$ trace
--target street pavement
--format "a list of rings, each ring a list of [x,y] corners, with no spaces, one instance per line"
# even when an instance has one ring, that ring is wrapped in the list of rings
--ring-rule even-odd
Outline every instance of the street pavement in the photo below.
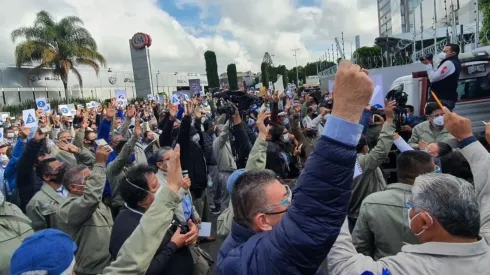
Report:
[[[208,253],[214,258],[215,262],[215,263],[211,268],[210,275],[214,275],[217,274],[216,271],[216,265],[217,257],[220,247],[224,240],[220,240],[219,238],[216,238],[216,241],[213,242],[201,243],[200,247]],[[212,224],[212,236],[216,236],[216,230],[217,232],[216,226],[217,216],[213,215],[210,215]],[[322,265],[322,269],[326,275],[327,273],[328,275],[327,269],[326,260]]]

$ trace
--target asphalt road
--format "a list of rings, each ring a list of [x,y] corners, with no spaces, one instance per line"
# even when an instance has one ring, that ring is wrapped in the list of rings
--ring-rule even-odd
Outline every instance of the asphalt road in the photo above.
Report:
[[[221,240],[217,238],[215,242],[211,242],[203,243],[199,246],[212,256],[216,263],[218,253],[222,243],[225,240]],[[212,236],[216,236],[216,222],[217,216],[211,215],[212,229]],[[216,264],[214,264],[211,268],[210,275],[214,275],[217,274],[216,271]],[[327,266],[325,261],[322,265],[322,269],[326,275],[327,274]]]

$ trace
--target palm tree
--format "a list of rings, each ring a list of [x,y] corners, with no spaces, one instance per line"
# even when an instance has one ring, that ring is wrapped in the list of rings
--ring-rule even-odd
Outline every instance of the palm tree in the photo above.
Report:
[[[63,83],[66,99],[70,98],[68,90],[68,74],[70,70],[74,73],[78,80],[80,87],[83,87],[82,77],[79,72],[74,66],[81,65],[92,67],[98,76],[100,66],[104,67],[106,64],[105,58],[97,51],[97,45],[91,34],[83,27],[83,22],[80,18],[73,16],[66,17],[57,22],[53,18],[47,11],[41,11],[37,13],[34,25],[27,27],[23,27],[12,31],[11,36],[13,43],[22,36],[25,40],[17,45],[15,51],[16,66],[19,67],[24,64],[30,64],[34,63],[39,64],[28,72],[27,79],[32,75],[39,74],[42,68],[52,68],[55,75],[59,76]]]

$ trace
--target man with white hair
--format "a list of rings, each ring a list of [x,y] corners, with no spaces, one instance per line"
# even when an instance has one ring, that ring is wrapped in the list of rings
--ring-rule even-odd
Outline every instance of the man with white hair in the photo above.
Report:
[[[490,268],[490,255],[489,251],[490,233],[490,194],[489,173],[490,155],[472,134],[471,121],[452,113],[444,107],[444,119],[447,129],[458,141],[458,146],[469,162],[474,175],[474,187],[466,181],[447,174],[429,173],[416,178],[412,191],[413,197],[406,202],[409,208],[406,214],[407,225],[411,232],[417,237],[421,244],[417,245],[406,245],[402,247],[402,251],[395,256],[385,257],[377,261],[356,252],[345,221],[343,228],[328,256],[329,274],[357,275],[367,271],[378,275],[387,270],[393,274],[485,274]]]

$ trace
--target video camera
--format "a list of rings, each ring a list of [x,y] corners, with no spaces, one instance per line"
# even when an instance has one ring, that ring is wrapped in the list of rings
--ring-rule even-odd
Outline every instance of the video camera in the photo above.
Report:
[[[213,97],[222,99],[229,102],[233,103],[237,107],[239,111],[248,111],[253,104],[260,104],[260,99],[257,97],[246,93],[241,91],[227,91],[225,92],[217,93],[213,94]],[[234,110],[231,104],[227,104],[225,103],[217,109],[218,114],[230,114],[230,115],[234,114]]]
[[[395,88],[389,91],[386,97],[387,100],[391,101],[396,100],[395,119],[396,131],[399,132],[401,131],[401,126],[402,126],[404,122],[404,118],[407,117],[408,111],[406,107],[406,106],[408,99],[408,94],[403,91],[403,85],[400,85]]]

